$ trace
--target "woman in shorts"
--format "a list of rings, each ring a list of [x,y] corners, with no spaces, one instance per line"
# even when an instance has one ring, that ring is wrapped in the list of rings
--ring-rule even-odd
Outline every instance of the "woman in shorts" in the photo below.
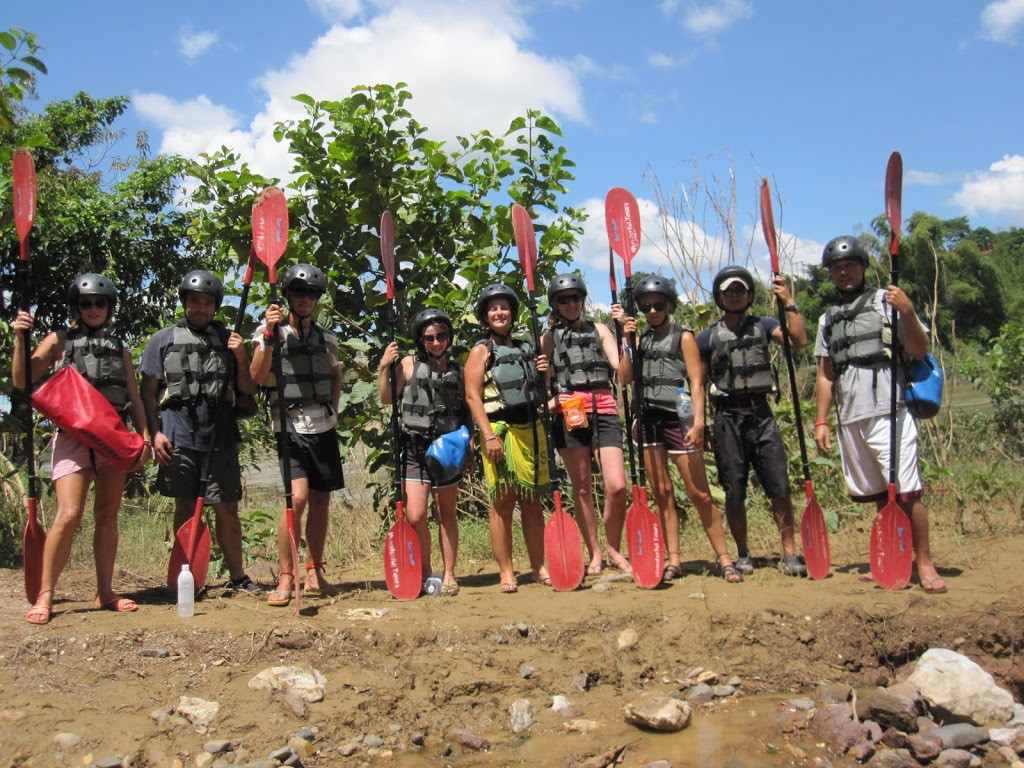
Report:
[[[591,455],[597,459],[604,491],[604,519],[607,557],[610,565],[628,574],[633,570],[620,550],[626,507],[626,491],[621,424],[612,387],[612,377],[617,374],[619,363],[615,338],[607,326],[585,319],[583,312],[588,290],[581,277],[575,274],[562,274],[553,279],[548,289],[551,328],[541,338],[541,351],[549,360],[558,395],[553,439],[569,475],[575,509],[590,557],[586,575],[600,575],[603,566],[598,534],[594,494],[592,486]]]
[[[424,581],[431,575],[431,542],[427,521],[429,497],[433,495],[443,564],[441,596],[456,596],[459,591],[455,571],[459,540],[456,512],[456,503],[462,475],[461,467],[445,467],[427,460],[427,451],[433,441],[468,424],[464,381],[461,367],[449,357],[454,330],[448,316],[438,309],[425,309],[414,316],[410,330],[418,352],[401,358],[397,342],[392,341],[386,348],[380,363],[378,375],[378,393],[382,404],[392,404],[391,375],[394,367],[400,407],[402,471],[404,478],[403,488],[408,519],[419,539]]]
[[[682,576],[679,551],[679,527],[673,485],[668,465],[670,459],[679,471],[691,502],[696,508],[717,560],[722,577],[729,583],[738,583],[743,579],[729,555],[720,511],[711,497],[702,450],[705,412],[701,362],[694,334],[676,324],[672,315],[679,301],[674,285],[664,277],[650,276],[640,281],[635,290],[638,309],[643,313],[648,327],[640,339],[638,353],[642,361],[641,381],[643,419],[639,429],[634,425],[634,442],[641,433],[647,472],[665,533],[668,558],[663,575],[665,583]],[[676,408],[677,389],[686,385],[693,400],[693,421],[684,426],[678,418]],[[628,317],[620,305],[613,305],[612,314],[630,339],[636,334],[636,318]],[[619,376],[625,386],[634,380],[633,359],[628,350],[620,359]]]
[[[43,625],[51,619],[55,586],[70,557],[73,541],[83,516],[89,489],[93,485],[95,526],[93,544],[97,583],[94,607],[123,613],[137,610],[136,602],[113,592],[112,581],[118,542],[117,518],[127,474],[66,433],[57,430],[52,441],[52,477],[56,493],[57,510],[44,546],[40,592],[25,617],[29,623]],[[112,282],[101,274],[87,273],[75,278],[68,290],[68,306],[72,320],[68,329],[49,333],[31,354],[31,376],[33,381],[52,369],[73,365],[144,437],[143,451],[131,472],[141,467],[151,457],[152,445],[129,351],[121,339],[108,333],[117,303],[117,292]],[[15,388],[25,388],[25,332],[30,332],[35,322],[28,312],[19,312],[12,326],[15,333],[12,378]]]

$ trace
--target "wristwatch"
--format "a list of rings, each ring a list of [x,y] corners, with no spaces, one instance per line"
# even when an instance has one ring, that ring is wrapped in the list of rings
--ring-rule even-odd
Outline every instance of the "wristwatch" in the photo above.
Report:
[[[798,305],[794,303],[784,307],[784,311],[788,313],[798,313],[799,311]]]

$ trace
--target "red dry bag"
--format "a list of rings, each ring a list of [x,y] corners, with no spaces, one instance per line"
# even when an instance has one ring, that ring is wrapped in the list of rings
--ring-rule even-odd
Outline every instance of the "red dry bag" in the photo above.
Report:
[[[126,471],[135,464],[144,449],[143,435],[128,430],[114,407],[74,366],[68,365],[63,367],[31,395],[32,406],[56,426],[98,453],[119,470]]]

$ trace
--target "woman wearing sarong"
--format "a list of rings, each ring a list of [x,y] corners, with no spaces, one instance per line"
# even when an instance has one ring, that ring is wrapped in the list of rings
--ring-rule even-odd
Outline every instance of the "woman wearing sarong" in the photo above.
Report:
[[[511,337],[520,306],[519,299],[512,289],[502,284],[494,284],[482,289],[476,303],[476,316],[489,332],[471,350],[465,368],[466,401],[480,433],[485,479],[492,502],[489,518],[490,541],[499,569],[501,593],[515,593],[518,588],[512,554],[512,524],[514,507],[519,504],[524,537],[534,581],[550,585],[544,562],[544,519],[540,498],[550,485],[544,428],[538,412],[544,392],[539,376],[546,373],[549,364],[544,356],[537,356],[530,342]]]

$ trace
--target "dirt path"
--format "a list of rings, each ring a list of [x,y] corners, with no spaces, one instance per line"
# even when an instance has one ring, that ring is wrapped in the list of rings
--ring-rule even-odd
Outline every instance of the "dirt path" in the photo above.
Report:
[[[752,694],[808,692],[825,680],[865,686],[897,679],[927,647],[950,647],[978,661],[1020,700],[1024,689],[1024,667],[1019,660],[1024,632],[1023,536],[987,542],[969,569],[944,571],[951,586],[948,595],[925,595],[918,587],[889,594],[857,580],[854,565],[840,563],[826,582],[790,579],[764,569],[739,586],[691,573],[668,588],[644,593],[624,579],[565,595],[527,583],[514,595],[499,594],[493,572],[464,576],[460,596],[401,603],[390,599],[379,577],[369,584],[359,572],[333,573],[345,591],[337,598],[307,599],[301,616],[245,596],[210,595],[192,620],[178,620],[173,607],[158,591],[122,583],[122,590],[145,604],[135,615],[89,611],[91,573],[73,571],[62,580],[55,620],[40,629],[25,624],[21,572],[0,571],[0,692],[0,766],[82,765],[83,755],[134,754],[136,766],[191,765],[209,739],[238,739],[255,759],[282,745],[302,726],[316,726],[319,753],[304,760],[306,766],[354,765],[367,754],[342,759],[336,748],[373,732],[386,742],[374,765],[441,764],[448,729],[465,726],[495,744],[489,755],[460,758],[459,765],[538,764],[524,741],[509,730],[508,708],[515,699],[528,698],[535,707],[534,744],[548,744],[551,765],[562,765],[570,752],[601,752],[618,741],[634,741],[622,765],[637,766],[657,752],[659,736],[622,728],[620,707],[645,688],[669,692],[695,666],[742,678],[741,692],[727,707]],[[279,664],[314,666],[327,678],[326,697],[300,718],[284,699],[246,687],[257,671]],[[150,713],[175,706],[183,694],[220,702],[220,713],[205,734],[175,719],[158,725]],[[565,694],[586,718],[604,726],[584,736],[564,733],[564,719],[549,710],[552,694]],[[51,739],[64,730],[83,736],[83,742],[64,754]],[[628,627],[640,637],[633,649],[619,652],[615,640]],[[416,731],[425,735],[426,746],[418,751],[409,742]],[[585,672],[589,690],[574,690],[573,680]],[[771,724],[759,720],[750,727],[772,737]],[[143,649],[166,649],[165,658],[139,655]],[[524,678],[523,664],[535,670]]]

